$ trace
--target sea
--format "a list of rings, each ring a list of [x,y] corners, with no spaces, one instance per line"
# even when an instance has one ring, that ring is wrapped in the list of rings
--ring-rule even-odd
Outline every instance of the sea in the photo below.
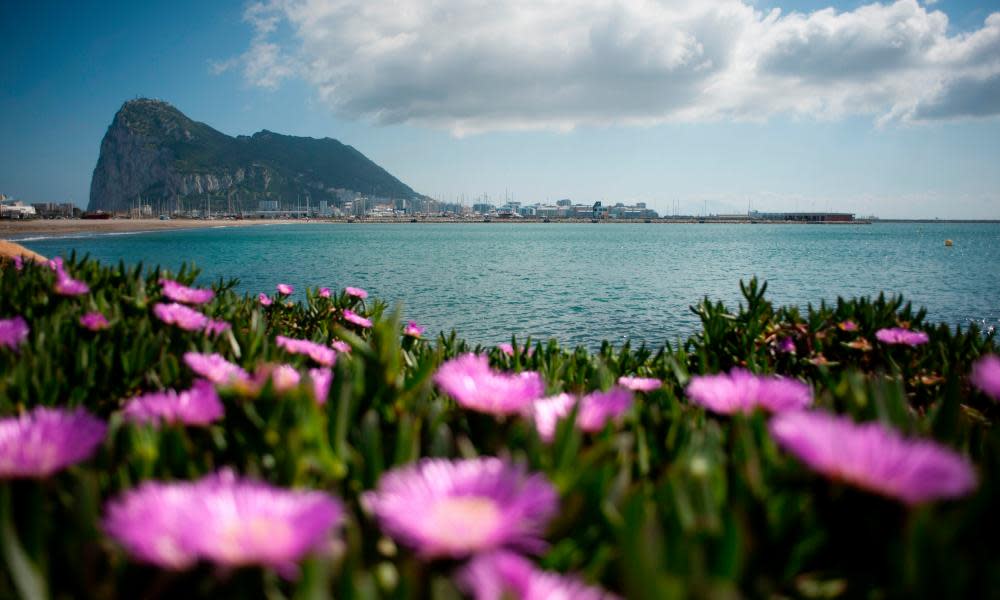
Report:
[[[675,343],[698,331],[699,321],[689,308],[706,296],[735,308],[740,301],[739,282],[755,276],[768,282],[768,297],[775,303],[802,306],[845,297],[897,294],[928,310],[930,320],[966,328],[973,323],[988,331],[1000,326],[1000,223],[885,223],[846,225],[528,223],[348,224],[310,223],[29,239],[20,242],[45,256],[84,254],[108,263],[155,265],[174,270],[187,261],[201,269],[201,284],[237,277],[241,293],[273,292],[279,282],[296,286],[294,298],[305,299],[305,287],[361,287],[392,305],[400,305],[405,319],[416,321],[433,333],[454,331],[471,342],[487,345],[516,339],[555,340],[567,345],[599,346],[604,341],[658,346],[667,341]]]

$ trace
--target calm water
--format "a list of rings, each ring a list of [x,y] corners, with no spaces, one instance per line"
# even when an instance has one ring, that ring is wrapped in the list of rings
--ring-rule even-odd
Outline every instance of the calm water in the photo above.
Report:
[[[985,328],[1000,326],[1000,224],[887,224],[848,226],[769,225],[541,224],[416,224],[392,225],[311,224],[230,228],[26,241],[27,247],[49,256],[77,251],[105,261],[157,264],[174,269],[187,259],[202,268],[205,283],[220,277],[240,277],[242,291],[272,291],[279,281],[297,286],[362,286],[381,299],[403,302],[405,316],[428,326],[431,331],[456,329],[464,338],[486,344],[509,340],[510,335],[556,338],[564,343],[595,345],[605,338],[617,342],[627,339],[655,344],[692,334],[698,323],[688,307],[706,295],[735,305],[739,297],[738,281],[754,275],[770,281],[769,296],[776,302],[804,305],[843,296],[900,293],[928,309],[933,320],[965,325],[973,321]],[[946,237],[955,240],[954,248],[943,247]]]

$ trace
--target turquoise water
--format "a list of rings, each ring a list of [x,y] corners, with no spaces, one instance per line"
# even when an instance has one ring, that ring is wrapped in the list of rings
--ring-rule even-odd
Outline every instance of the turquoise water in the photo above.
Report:
[[[928,309],[931,319],[961,326],[974,322],[987,329],[1000,325],[1000,224],[889,224],[834,226],[782,225],[533,224],[411,224],[389,225],[335,224],[282,225],[29,240],[26,246],[48,256],[76,251],[104,261],[140,262],[176,269],[183,261],[193,261],[203,269],[203,281],[238,276],[244,292],[272,291],[279,281],[297,286],[362,286],[381,299],[403,302],[404,314],[435,331],[455,329],[471,342],[494,343],[510,339],[511,334],[592,346],[604,339],[657,344],[691,334],[699,323],[688,307],[706,296],[735,305],[739,298],[738,281],[755,275],[770,282],[769,297],[776,302],[804,305],[843,296],[874,295],[883,290],[900,294]],[[955,240],[955,247],[944,248],[946,237]]]

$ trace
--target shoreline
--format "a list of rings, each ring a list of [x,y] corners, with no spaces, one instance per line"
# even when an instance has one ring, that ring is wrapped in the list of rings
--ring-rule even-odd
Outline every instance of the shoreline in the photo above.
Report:
[[[546,223],[543,219],[530,218],[514,219],[494,219],[486,222],[482,218],[468,219],[448,217],[425,217],[416,219],[402,218],[374,218],[358,219],[336,218],[302,219],[247,219],[239,220],[217,219],[206,220],[196,219],[174,219],[167,221],[155,219],[120,219],[100,220],[64,219],[0,220],[0,239],[15,242],[34,241],[38,239],[87,237],[102,235],[123,235],[200,229],[279,225],[334,224],[442,224],[446,223],[495,225],[512,224],[720,224],[769,225],[866,225],[874,223],[921,223],[925,224],[970,223],[997,223],[997,220],[957,220],[885,219],[876,221],[860,220],[845,222],[806,223],[789,221],[755,221],[731,219],[663,218],[648,221],[639,219],[621,219],[594,221],[587,219],[552,219]]]
[[[99,220],[71,219],[35,219],[33,220],[0,220],[0,239],[14,242],[33,241],[39,239],[89,237],[100,235],[128,235],[169,231],[180,231],[198,229],[240,227],[258,225],[278,225],[302,223],[308,222],[303,220],[210,220],[180,219],[165,221],[154,219],[121,219]]]

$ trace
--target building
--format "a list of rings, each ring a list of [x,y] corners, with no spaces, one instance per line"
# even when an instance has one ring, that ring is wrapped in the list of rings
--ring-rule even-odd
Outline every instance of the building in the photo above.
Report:
[[[50,203],[32,203],[32,206],[35,210],[38,216],[45,218],[60,218],[58,217],[71,218],[81,211],[72,203]]]
[[[852,222],[856,219],[854,213],[814,212],[789,212],[767,213],[752,210],[749,214],[750,219],[773,221],[786,221],[812,223],[835,222]]]
[[[21,201],[14,201],[7,199],[0,206],[0,218],[11,219],[29,219],[37,216],[35,208],[26,204]]]
[[[623,203],[617,203],[608,209],[609,217],[616,219],[649,219],[660,218],[656,211],[646,208],[646,203],[637,203],[634,205],[626,205]]]

